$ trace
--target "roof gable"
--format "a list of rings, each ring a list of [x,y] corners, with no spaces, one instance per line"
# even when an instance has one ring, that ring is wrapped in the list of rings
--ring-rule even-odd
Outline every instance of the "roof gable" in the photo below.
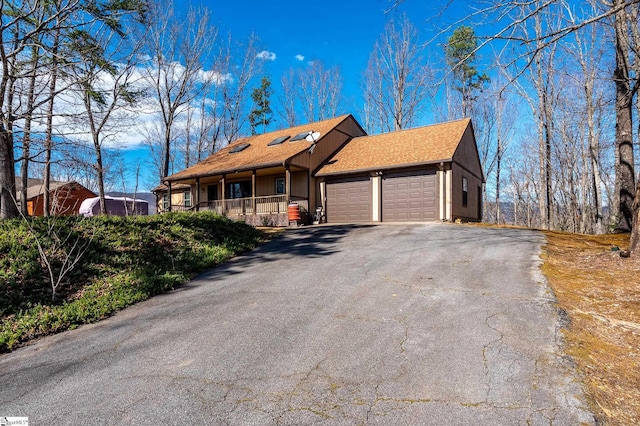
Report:
[[[321,176],[406,166],[445,161],[451,161],[467,129],[470,125],[470,119],[463,119],[449,122],[388,133],[354,138],[350,141],[321,168],[317,175]]]
[[[81,185],[75,181],[62,182],[58,181],[51,181],[49,187],[49,192],[54,192],[66,187],[69,187],[70,189],[83,188],[95,196],[95,193],[85,188]],[[30,200],[42,195],[45,193],[45,187],[43,182],[38,184],[34,185],[27,188],[27,200]]]
[[[306,150],[311,146],[311,142],[304,139],[296,141],[292,140],[296,135],[314,133],[318,138],[317,142],[341,123],[352,116],[348,114],[335,118],[285,129],[239,139],[211,155],[204,160],[184,170],[167,177],[165,181],[175,181],[216,174],[230,173],[240,171],[281,165],[294,156]],[[280,143],[274,143],[277,139],[287,137]],[[244,149],[239,149],[242,145],[247,145]]]

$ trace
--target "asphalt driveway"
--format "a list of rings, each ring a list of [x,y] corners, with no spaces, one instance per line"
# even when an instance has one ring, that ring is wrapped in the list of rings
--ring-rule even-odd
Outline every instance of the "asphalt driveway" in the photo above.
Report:
[[[105,321],[45,339],[0,358],[0,416],[28,416],[31,424],[137,424],[304,425],[519,424],[592,424],[573,366],[560,350],[561,317],[553,306],[553,297],[538,270],[538,256],[544,236],[535,232],[433,224],[429,225],[329,226],[291,230],[260,248],[207,273],[178,290],[134,306]]]

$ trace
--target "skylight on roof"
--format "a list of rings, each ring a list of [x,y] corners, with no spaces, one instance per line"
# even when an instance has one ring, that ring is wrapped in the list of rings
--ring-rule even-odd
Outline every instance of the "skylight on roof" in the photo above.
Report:
[[[234,153],[237,153],[245,149],[251,145],[249,144],[241,144],[236,146],[228,152],[231,154]]]
[[[268,146],[273,146],[282,144],[285,141],[289,138],[288,134],[287,136],[278,137],[269,143]]]
[[[303,132],[305,133],[301,133],[295,136],[291,139],[291,142],[302,140],[304,140],[309,134],[309,132]]]

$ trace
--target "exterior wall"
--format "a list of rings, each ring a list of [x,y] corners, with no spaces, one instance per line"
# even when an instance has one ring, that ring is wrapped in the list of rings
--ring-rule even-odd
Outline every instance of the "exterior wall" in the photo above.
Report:
[[[451,167],[452,174],[451,193],[451,220],[459,219],[469,221],[482,221],[482,216],[481,203],[482,197],[483,174],[472,126],[469,126],[466,130],[460,143],[454,155]],[[468,197],[466,208],[463,203],[463,177],[467,179],[468,191]]]
[[[349,140],[353,137],[365,135],[366,134],[355,121],[352,117],[348,117],[346,120],[326,135],[322,135],[312,154],[306,150],[292,158],[291,164],[297,166],[307,169],[314,172],[332,155]],[[301,141],[300,143],[307,143],[310,149],[312,143]]]
[[[276,195],[276,187],[275,180],[278,178],[285,178],[285,173],[267,176],[260,176],[256,177],[256,196],[259,197]],[[295,172],[291,173],[291,195],[306,198],[309,196],[308,192],[307,171],[302,172]]]
[[[268,196],[276,194],[275,183],[276,178],[285,178],[285,174],[283,173],[277,175],[256,177],[256,196]]]
[[[172,189],[171,203],[173,211],[177,211],[183,208],[184,200],[184,192],[189,190],[187,189],[182,189],[178,190]],[[163,201],[164,196],[168,192],[156,192],[157,201],[156,208],[157,213],[161,213],[165,212]],[[195,187],[192,191],[192,197],[191,202],[193,206],[195,203],[195,199],[193,196],[193,192],[195,192]],[[203,201],[202,196],[201,197],[201,201]],[[206,199],[206,193],[205,196]]]
[[[88,198],[92,198],[97,195],[80,185],[67,185],[50,192],[51,213],[55,215],[75,215],[79,214],[79,208],[83,201]],[[28,213],[33,216],[44,216],[44,194],[27,201],[27,205]]]
[[[291,173],[291,195],[296,197],[309,198],[309,189],[308,174],[305,170],[301,172],[295,172]]]
[[[452,220],[460,219],[466,221],[482,221],[480,205],[482,197],[482,180],[456,163],[452,163],[452,178],[451,198]],[[467,201],[467,206],[463,205],[463,178],[467,179],[468,190]]]
[[[478,178],[483,180],[483,174],[476,143],[472,128],[471,126],[468,126],[458,147],[454,154],[453,161],[464,167],[469,172]]]

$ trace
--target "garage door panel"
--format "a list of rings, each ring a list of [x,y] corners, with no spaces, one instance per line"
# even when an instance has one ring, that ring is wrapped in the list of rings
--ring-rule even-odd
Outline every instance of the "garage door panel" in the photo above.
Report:
[[[437,219],[436,210],[437,198],[437,180],[435,170],[419,170],[421,171],[406,172],[389,174],[383,177],[382,192],[382,215],[383,221],[429,221]]]
[[[369,177],[354,178],[328,181],[326,185],[327,197],[327,222],[332,223],[366,222],[370,221],[371,197],[371,186]]]

